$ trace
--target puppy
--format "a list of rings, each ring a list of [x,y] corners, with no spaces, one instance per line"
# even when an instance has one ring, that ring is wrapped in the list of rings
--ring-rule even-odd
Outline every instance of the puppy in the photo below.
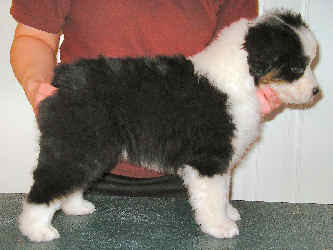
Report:
[[[57,230],[50,224],[56,210],[62,209],[65,214],[82,215],[94,212],[95,206],[83,198],[83,192],[91,183],[124,159],[144,167],[178,175],[182,178],[189,195],[189,201],[193,208],[196,222],[204,232],[218,238],[230,238],[240,234],[235,221],[240,219],[239,212],[228,202],[230,174],[232,167],[240,160],[250,144],[256,140],[260,131],[260,107],[256,95],[256,89],[266,84],[275,89],[283,103],[302,104],[311,102],[320,90],[309,66],[316,55],[317,44],[313,34],[298,14],[281,10],[271,12],[252,21],[243,19],[225,28],[206,49],[190,58],[180,56],[168,57],[112,59],[108,58],[84,59],[72,64],[57,66],[53,83],[58,89],[56,94],[43,101],[40,106],[38,122],[41,133],[38,165],[34,172],[34,182],[23,206],[23,211],[19,218],[19,227],[22,233],[32,241],[49,241],[59,237]]]

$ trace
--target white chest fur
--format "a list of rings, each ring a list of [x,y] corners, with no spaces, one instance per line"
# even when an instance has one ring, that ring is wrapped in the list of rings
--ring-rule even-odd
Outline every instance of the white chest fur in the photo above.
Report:
[[[217,38],[205,50],[190,58],[195,67],[196,73],[206,76],[217,88],[228,95],[228,103],[230,106],[229,111],[233,119],[236,129],[233,140],[233,148],[234,150],[233,163],[236,163],[242,156],[249,145],[255,141],[259,133],[260,127],[260,108],[259,103],[256,97],[256,89],[253,78],[249,73],[249,67],[247,61],[247,52],[243,49],[244,39],[247,33],[249,25],[248,20],[242,19],[222,31]]]

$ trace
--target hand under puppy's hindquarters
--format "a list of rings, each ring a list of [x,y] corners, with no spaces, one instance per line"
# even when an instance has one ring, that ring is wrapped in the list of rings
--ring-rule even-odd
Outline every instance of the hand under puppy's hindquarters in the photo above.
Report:
[[[271,88],[267,86],[263,86],[265,87],[260,87],[257,91],[257,96],[259,100],[261,113],[262,117],[263,117],[269,114],[279,107],[280,107],[281,103],[281,101],[275,91]]]
[[[32,104],[34,112],[37,117],[38,113],[39,103],[49,96],[53,95],[57,90],[57,88],[56,88],[49,83],[40,83],[34,95],[33,101]]]

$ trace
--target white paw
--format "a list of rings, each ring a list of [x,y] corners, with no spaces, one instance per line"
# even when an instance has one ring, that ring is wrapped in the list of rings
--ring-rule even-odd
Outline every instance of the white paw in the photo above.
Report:
[[[23,225],[20,225],[20,230],[22,234],[28,237],[31,241],[38,242],[42,242],[51,241],[60,237],[60,236],[57,230],[51,225],[39,225],[35,224],[37,225],[31,225],[27,226]]]
[[[82,200],[74,202],[66,202],[62,205],[62,209],[65,214],[68,215],[86,215],[91,214],[96,210],[94,204],[86,200],[83,200],[82,198]]]
[[[60,237],[58,232],[51,224],[54,213],[58,210],[59,206],[59,202],[51,202],[49,205],[45,204],[36,204],[25,201],[23,206],[23,210],[21,214],[18,219],[19,228],[23,235],[27,236],[31,241],[40,242],[46,241],[50,241]]]
[[[216,225],[201,225],[202,231],[216,238],[231,238],[235,236],[239,235],[239,231],[238,227],[234,221],[227,219],[222,222]]]
[[[230,204],[228,204],[227,207],[227,214],[230,219],[234,221],[237,221],[241,219],[241,218],[240,214],[236,208],[235,208]]]

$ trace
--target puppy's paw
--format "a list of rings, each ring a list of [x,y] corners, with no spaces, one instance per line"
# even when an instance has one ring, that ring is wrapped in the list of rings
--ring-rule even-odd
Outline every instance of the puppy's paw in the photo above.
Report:
[[[239,211],[230,204],[228,204],[227,207],[227,214],[230,219],[234,221],[237,221],[241,219],[241,217]]]
[[[19,228],[23,235],[27,236],[31,241],[39,242],[50,241],[56,239],[60,237],[58,232],[51,224],[52,219],[54,214],[59,208],[59,202],[53,201],[49,205],[45,204],[36,204],[25,201],[23,204],[23,209],[18,219],[18,224]]]
[[[231,238],[235,236],[239,235],[239,231],[238,227],[234,221],[227,219],[222,222],[218,224],[212,225],[207,225],[203,226],[203,224],[201,227],[203,231],[204,232],[216,238]]]
[[[51,225],[44,224],[36,225],[38,224],[32,225],[26,225],[20,224],[19,228],[22,234],[28,237],[30,241],[37,242],[44,242],[51,241],[60,237],[60,236],[57,230]]]
[[[74,200],[66,202],[63,203],[62,208],[63,212],[67,215],[86,215],[91,214],[96,210],[94,204],[86,200],[82,200],[84,199],[80,200]]]

